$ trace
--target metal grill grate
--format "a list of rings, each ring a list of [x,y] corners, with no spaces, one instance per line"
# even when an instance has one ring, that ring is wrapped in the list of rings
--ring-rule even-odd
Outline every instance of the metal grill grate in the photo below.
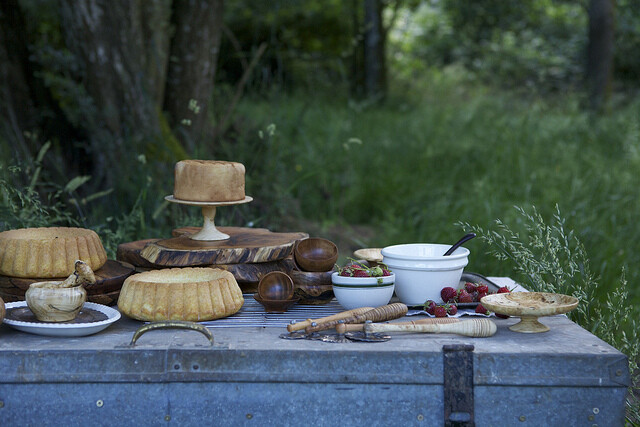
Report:
[[[336,314],[346,310],[334,299],[329,304],[319,305],[303,305],[297,304],[288,309],[286,313],[267,313],[262,305],[261,305],[254,299],[252,294],[243,294],[245,301],[243,307],[234,315],[224,318],[211,321],[199,322],[205,326],[211,328],[240,327],[285,327],[293,320],[300,321],[305,320],[310,318],[315,319]]]

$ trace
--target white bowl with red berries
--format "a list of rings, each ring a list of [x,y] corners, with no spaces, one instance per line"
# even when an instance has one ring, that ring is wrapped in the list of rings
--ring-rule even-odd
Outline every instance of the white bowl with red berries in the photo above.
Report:
[[[341,305],[347,310],[363,307],[378,307],[388,304],[394,293],[396,276],[384,265],[379,265],[372,267],[354,261],[342,268],[332,274],[333,291],[336,298]]]
[[[389,246],[382,249],[383,261],[396,275],[396,285],[395,292],[401,302],[409,306],[423,306],[427,300],[442,302],[440,291],[443,287],[451,286],[455,287],[459,282],[465,266],[468,264],[469,250],[463,247],[459,247],[449,256],[443,255],[451,246],[446,244],[414,243]]]

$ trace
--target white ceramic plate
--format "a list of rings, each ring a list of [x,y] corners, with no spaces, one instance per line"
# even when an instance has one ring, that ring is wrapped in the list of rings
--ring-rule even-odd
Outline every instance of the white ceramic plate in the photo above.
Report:
[[[15,329],[25,332],[41,335],[50,336],[73,337],[90,335],[103,330],[120,318],[121,314],[116,310],[110,307],[101,304],[86,302],[83,307],[92,309],[101,312],[107,316],[106,320],[95,322],[70,324],[64,323],[28,322],[12,319],[9,317],[5,317],[4,322]],[[5,309],[26,307],[26,301],[19,301],[21,302],[6,303]]]

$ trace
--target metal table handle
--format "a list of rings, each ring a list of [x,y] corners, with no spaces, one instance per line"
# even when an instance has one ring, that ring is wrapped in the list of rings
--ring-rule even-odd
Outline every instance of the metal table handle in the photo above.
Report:
[[[195,322],[185,321],[160,321],[146,324],[137,329],[134,334],[129,345],[134,346],[136,342],[141,335],[149,331],[159,329],[185,329],[197,331],[204,335],[209,341],[211,346],[213,345],[214,339],[212,333],[204,326]]]

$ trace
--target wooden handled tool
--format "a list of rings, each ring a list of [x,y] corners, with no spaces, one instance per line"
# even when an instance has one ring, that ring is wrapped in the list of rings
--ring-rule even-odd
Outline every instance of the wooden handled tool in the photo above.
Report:
[[[370,310],[362,314],[358,314],[342,319],[321,323],[317,323],[315,326],[311,325],[305,328],[305,332],[308,334],[310,333],[333,328],[340,323],[363,323],[370,319],[373,322],[379,322],[396,319],[404,316],[408,312],[408,308],[405,304],[399,303],[394,303]]]
[[[409,325],[432,324],[443,324],[456,323],[461,321],[457,318],[426,318],[422,319],[413,321],[391,323],[394,325]],[[365,324],[348,324],[340,323],[335,326],[337,332],[339,333],[364,331]]]
[[[351,317],[355,315],[364,313],[368,311],[373,310],[373,307],[362,307],[346,311],[329,316],[317,319],[308,319],[304,321],[299,322],[287,325],[288,332],[292,332],[304,329],[309,326],[313,323],[320,324],[333,321],[335,320],[339,320]]]
[[[449,333],[473,337],[489,337],[495,334],[497,330],[495,323],[489,319],[476,319],[466,320],[458,322],[446,324],[429,324],[407,325],[398,325],[391,323],[366,323],[364,329],[365,333],[394,332],[411,332],[434,333]]]

